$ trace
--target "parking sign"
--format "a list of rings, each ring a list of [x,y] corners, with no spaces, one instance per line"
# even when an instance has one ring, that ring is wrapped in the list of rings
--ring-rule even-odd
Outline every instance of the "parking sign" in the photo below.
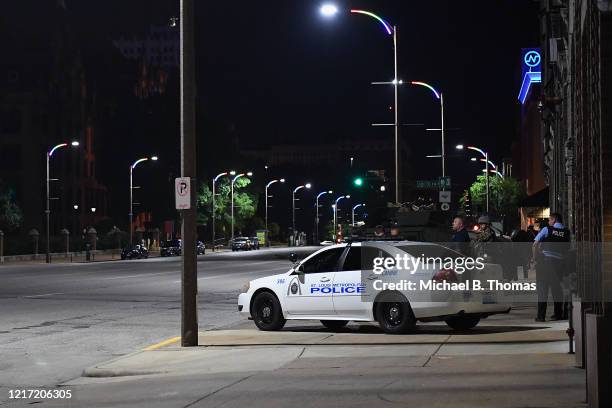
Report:
[[[191,209],[191,181],[189,177],[181,177],[175,179],[175,195],[176,209],[180,210]]]

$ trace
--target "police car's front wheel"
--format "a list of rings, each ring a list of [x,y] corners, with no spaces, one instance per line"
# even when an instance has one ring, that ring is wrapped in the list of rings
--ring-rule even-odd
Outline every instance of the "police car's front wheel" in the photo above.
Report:
[[[274,331],[282,329],[286,322],[283,316],[280,303],[276,297],[270,292],[261,292],[254,299],[252,307],[252,315],[254,322],[259,329],[265,331]]]
[[[381,328],[385,333],[392,334],[402,334],[412,331],[416,326],[416,320],[409,304],[405,297],[399,294],[385,294],[381,302],[377,302],[375,316]]]

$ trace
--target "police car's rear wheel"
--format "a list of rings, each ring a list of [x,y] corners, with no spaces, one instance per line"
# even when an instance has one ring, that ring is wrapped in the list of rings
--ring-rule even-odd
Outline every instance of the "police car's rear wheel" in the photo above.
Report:
[[[286,321],[283,317],[281,306],[277,298],[271,292],[260,292],[255,298],[253,302],[252,315],[254,321],[259,330],[270,331],[280,330],[285,325]]]
[[[480,318],[476,317],[460,316],[454,316],[446,319],[445,321],[448,326],[455,330],[466,330],[474,328],[480,322]]]
[[[331,330],[336,330],[340,329],[344,327],[348,324],[348,321],[340,320],[321,320],[321,323],[327,328]]]
[[[401,294],[392,294],[384,296],[384,302],[376,303],[376,319],[384,332],[390,334],[401,334],[414,330],[416,324],[416,320],[408,302]]]

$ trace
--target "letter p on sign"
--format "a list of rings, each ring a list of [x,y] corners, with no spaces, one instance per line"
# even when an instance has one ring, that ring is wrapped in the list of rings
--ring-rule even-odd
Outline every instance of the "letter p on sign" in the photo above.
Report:
[[[191,179],[188,177],[181,177],[175,179],[175,195],[176,209],[180,210],[191,209]]]

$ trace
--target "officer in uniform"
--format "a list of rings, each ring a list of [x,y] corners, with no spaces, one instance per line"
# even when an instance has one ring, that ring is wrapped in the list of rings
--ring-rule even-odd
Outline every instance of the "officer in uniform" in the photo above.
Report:
[[[541,322],[545,321],[549,288],[552,293],[554,304],[554,313],[550,320],[559,320],[563,319],[563,294],[561,286],[561,281],[566,271],[566,258],[569,248],[570,236],[570,232],[562,223],[562,216],[558,213],[552,213],[549,218],[548,222],[548,226],[541,229],[535,238],[532,251],[532,261],[536,266],[536,280],[538,299],[538,308],[536,321]]]

